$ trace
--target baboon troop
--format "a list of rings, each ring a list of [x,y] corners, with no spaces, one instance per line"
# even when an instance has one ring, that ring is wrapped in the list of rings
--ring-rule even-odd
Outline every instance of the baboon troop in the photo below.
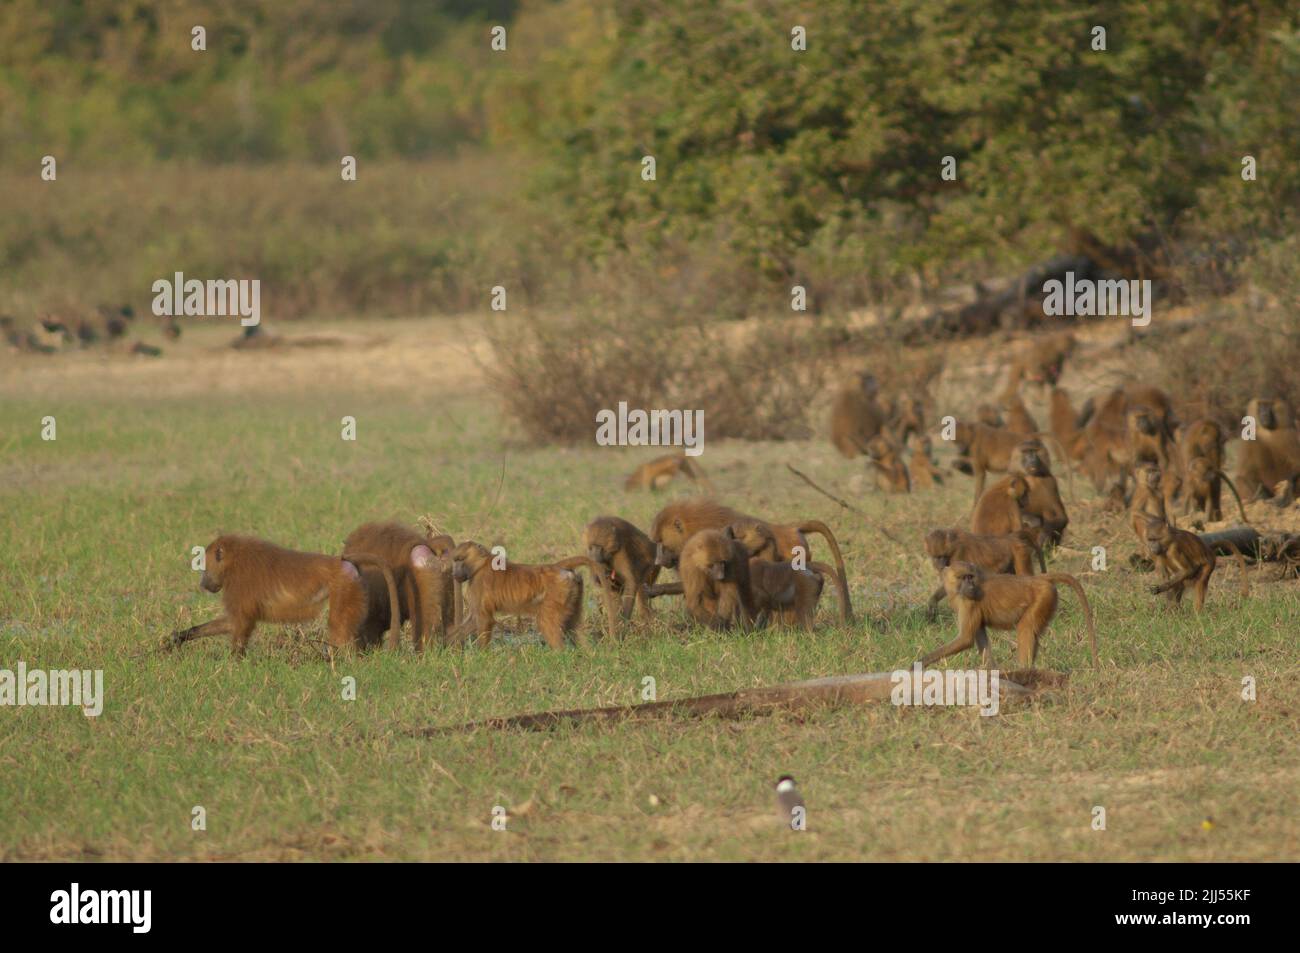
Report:
[[[1245,524],[1245,506],[1225,471],[1230,431],[1215,409],[1198,404],[1190,422],[1180,423],[1171,396],[1147,383],[1113,387],[1091,397],[1077,411],[1060,377],[1078,342],[1067,334],[1015,349],[998,404],[980,404],[965,417],[933,412],[924,381],[905,383],[885,399],[877,375],[860,371],[835,395],[831,410],[831,444],[846,458],[863,461],[878,491],[905,494],[942,486],[944,477],[933,456],[936,447],[951,448],[951,467],[973,477],[975,500],[967,529],[950,524],[923,534],[923,554],[940,579],[923,608],[931,621],[946,600],[956,615],[957,637],[919,659],[926,666],[973,646],[992,665],[990,628],[1016,631],[1018,664],[1034,666],[1042,637],[1057,611],[1059,584],[1072,587],[1083,605],[1094,666],[1097,652],[1091,606],[1077,577],[1048,570],[1047,558],[1060,559],[1071,523],[1056,475],[1064,468],[1074,506],[1073,470],[1088,476],[1106,508],[1126,509],[1138,549],[1134,564],[1161,577],[1146,588],[1177,606],[1190,587],[1197,612],[1203,611],[1218,551],[1236,555],[1246,590],[1244,545],[1256,561],[1274,557],[1300,566],[1289,536],[1270,543],[1248,525],[1202,538],[1177,520],[1222,520],[1221,486],[1228,484]],[[671,500],[653,516],[647,532],[619,515],[596,516],[581,531],[579,555],[534,565],[512,561],[502,548],[453,539],[426,521],[424,532],[394,521],[364,523],[344,538],[339,556],[293,551],[250,536],[221,535],[207,547],[201,587],[222,597],[224,612],[217,620],[172,633],[167,646],[222,633],[241,656],[257,622],[303,622],[329,608],[329,649],[399,649],[402,628],[409,623],[411,646],[463,648],[472,632],[478,646],[489,646],[501,615],[531,618],[546,645],[559,650],[570,640],[584,646],[582,571],[590,572],[608,638],[643,631],[666,617],[652,608],[653,599],[680,595],[686,619],[709,630],[751,632],[773,626],[814,630],[826,584],[834,590],[840,626],[855,623],[847,570],[837,535],[822,520],[775,521],[743,513],[713,498],[701,466],[683,452],[673,452],[642,463],[624,482],[627,490],[663,491],[681,474],[702,494]],[[1292,505],[1300,476],[1300,438],[1288,403],[1260,396],[1246,406],[1236,479],[1247,496]],[[1021,391],[1046,405],[1050,429],[1042,432]],[[809,546],[811,536],[821,536],[832,558],[818,561]]]

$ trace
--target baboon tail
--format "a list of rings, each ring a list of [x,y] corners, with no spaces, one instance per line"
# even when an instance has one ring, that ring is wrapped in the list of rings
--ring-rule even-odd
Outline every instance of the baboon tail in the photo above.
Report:
[[[620,613],[617,597],[605,576],[604,567],[587,556],[574,556],[551,564],[556,568],[569,570],[584,568],[589,569],[601,595],[601,599],[605,610],[607,635],[612,639],[617,635],[616,626]]]
[[[345,553],[341,558],[359,567],[365,565],[379,570],[384,577],[388,592],[390,615],[390,625],[385,641],[386,647],[395,651],[400,647],[401,611],[394,576],[388,564],[374,555],[368,554]]]
[[[1241,498],[1233,482],[1223,470],[1217,470],[1218,474],[1229,487],[1237,503],[1243,523],[1249,525],[1249,521],[1245,513]]]
[[[1038,533],[1022,527],[1016,534],[1025,543],[1030,546],[1040,565],[1040,572],[1047,573],[1044,554],[1039,542]]]
[[[1064,583],[1070,585],[1078,596],[1084,609],[1086,618],[1093,666],[1095,669],[1098,665],[1098,656],[1093,615],[1089,602],[1081,584],[1073,575],[1066,573],[1051,573],[1044,577],[1055,583]]]
[[[814,533],[824,537],[832,551],[837,571],[836,577],[837,595],[841,612],[841,621],[847,625],[853,623],[853,615],[845,567],[841,551],[835,536],[827,525],[821,521],[811,520],[797,526],[798,531],[805,534]]]

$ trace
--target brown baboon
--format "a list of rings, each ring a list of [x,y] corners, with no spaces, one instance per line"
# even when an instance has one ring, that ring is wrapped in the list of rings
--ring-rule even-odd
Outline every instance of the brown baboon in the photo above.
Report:
[[[749,571],[749,556],[741,543],[717,530],[705,529],[692,535],[686,542],[680,554],[678,568],[688,613],[697,623],[716,629],[724,629],[737,624],[744,628],[752,627],[756,615]]]
[[[653,584],[658,578],[660,567],[655,564],[655,544],[644,532],[626,520],[611,516],[601,516],[589,523],[584,531],[583,540],[588,556],[603,567],[611,592],[621,599],[621,614],[624,619],[629,618],[635,605],[638,616],[644,620],[649,619],[652,615],[644,587]]]
[[[333,650],[361,645],[360,633],[367,625],[367,613],[374,604],[363,583],[361,568],[375,568],[386,582],[389,607],[399,603],[394,576],[382,560],[370,554],[345,553],[342,557],[291,550],[251,536],[221,535],[205,548],[205,565],[200,582],[201,589],[222,595],[224,615],[210,622],[171,633],[170,647],[208,636],[229,635],[233,655],[243,657],[250,636],[258,622],[282,623],[311,621],[329,603],[329,644]],[[388,643],[396,646],[400,637],[400,619],[392,612]]]
[[[1147,537],[1147,524],[1150,519],[1173,522],[1168,516],[1169,508],[1163,483],[1162,471],[1156,464],[1148,462],[1139,465],[1135,472],[1135,488],[1130,505],[1130,519],[1136,536],[1140,544],[1145,545]]]
[[[1184,516],[1190,516],[1198,507],[1209,521],[1222,521],[1221,497],[1222,484],[1227,483],[1237,503],[1242,522],[1249,523],[1240,495],[1232,480],[1208,458],[1193,455],[1186,463],[1187,476],[1183,485],[1184,497]]]
[[[1240,490],[1249,498],[1273,497],[1277,483],[1285,481],[1289,484],[1290,492],[1294,493],[1296,480],[1300,475],[1300,436],[1297,432],[1291,408],[1285,401],[1255,398],[1247,406],[1247,416],[1256,420],[1255,440],[1243,440],[1237,475]]]
[[[1077,462],[1084,460],[1087,450],[1087,438],[1077,423],[1077,415],[1071,404],[1068,393],[1060,387],[1054,387],[1051,392],[1050,405],[1050,418],[1051,432],[1064,449],[1069,460]]]
[[[823,536],[831,550],[836,569],[832,576],[835,581],[842,622],[847,625],[853,621],[852,609],[843,557],[836,538],[827,525],[819,521],[805,521],[795,525],[771,524],[753,517],[739,517],[726,526],[726,535],[741,542],[749,556],[762,558],[776,562],[794,561],[801,566],[810,563],[810,551],[805,533],[815,533]]]
[[[766,526],[770,532],[775,550],[774,561],[786,561],[800,558],[800,549],[804,560],[811,554],[807,538],[810,533],[822,535],[831,549],[837,570],[837,588],[846,622],[853,621],[845,568],[838,542],[828,526],[821,521],[808,520],[793,524],[770,523],[753,517],[743,516],[730,508],[707,499],[691,499],[671,502],[657,514],[652,524],[651,537],[656,544],[656,566],[674,567],[686,541],[697,532],[704,529],[721,530],[742,520]],[[738,538],[746,534],[743,526],[736,534]]]
[[[1074,576],[1062,572],[1030,576],[991,574],[970,562],[954,562],[944,570],[945,591],[957,614],[959,632],[957,639],[923,656],[920,663],[928,665],[975,645],[982,652],[982,664],[986,669],[992,666],[991,644],[987,632],[988,627],[1017,631],[1017,657],[1020,668],[1034,667],[1041,637],[1056,612],[1059,598],[1055,584],[1062,583],[1072,586],[1085,610],[1093,667],[1098,661],[1092,610],[1082,587]]]
[[[422,650],[426,640],[436,633],[445,644],[448,638],[448,630],[455,624],[454,585],[450,564],[436,555],[425,537],[416,530],[395,522],[364,524],[352,532],[344,542],[344,551],[372,554],[382,560],[394,576],[398,592],[399,615],[396,630],[407,620],[411,621],[413,645],[417,651]]]
[[[1170,604],[1180,605],[1186,586],[1191,585],[1194,589],[1196,612],[1202,611],[1210,578],[1216,567],[1215,554],[1196,534],[1175,528],[1165,521],[1147,518],[1145,525],[1145,540],[1147,549],[1155,560],[1163,582],[1149,589],[1154,594],[1165,593]]]
[[[893,443],[904,447],[912,435],[919,435],[925,433],[925,405],[923,400],[914,396],[903,396],[896,403],[884,428]]]
[[[936,529],[927,534],[924,543],[926,551],[940,577],[940,585],[930,598],[927,607],[927,616],[933,620],[938,603],[945,597],[942,574],[949,564],[955,562],[970,562],[990,572],[1023,575],[1034,575],[1033,561],[1036,556],[1042,571],[1046,572],[1044,557],[1032,534],[1025,530],[1012,534],[993,536],[971,534],[958,529]]]
[[[1029,485],[1024,474],[1011,474],[990,485],[976,504],[972,518],[972,532],[981,535],[1003,535],[1017,533],[1021,530],[1025,514],[1023,507],[1028,500]]]
[[[867,443],[866,448],[869,457],[868,466],[875,474],[878,488],[885,492],[904,493],[911,491],[911,482],[908,470],[901,458],[899,450],[891,440],[882,433],[874,437]]]
[[[875,376],[869,373],[858,373],[853,381],[837,393],[832,404],[830,426],[832,443],[843,456],[850,459],[864,453],[867,441],[880,432],[885,423],[886,413],[877,401],[879,387]]]
[[[811,563],[811,569],[795,569],[790,562],[775,562],[756,557],[749,560],[749,573],[756,615],[763,620],[775,620],[787,625],[800,625],[811,631],[817,606],[824,584],[823,575],[835,576],[831,567],[821,563]]]
[[[1065,361],[1075,349],[1077,342],[1073,335],[1068,332],[1050,335],[1022,344],[1009,369],[1008,380],[1004,393],[1014,393],[1021,381],[1047,386],[1055,386],[1060,379]]]
[[[1222,468],[1224,461],[1224,451],[1227,435],[1222,426],[1215,420],[1208,418],[1200,418],[1180,428],[1177,442],[1181,456],[1186,460],[1199,456],[1216,468]]]
[[[648,489],[654,491],[661,491],[680,473],[688,477],[694,484],[705,492],[711,492],[711,485],[698,464],[693,462],[683,451],[660,456],[641,465],[625,479],[624,488],[629,491]]]
[[[1005,473],[1009,469],[1014,452],[1025,436],[1008,430],[1001,430],[978,424],[958,422],[954,430],[954,443],[960,457],[968,461],[975,480],[975,495],[977,500],[984,490],[986,473],[991,472]]]
[[[1134,467],[1144,463],[1153,463],[1160,468],[1161,472],[1175,478],[1181,470],[1181,461],[1177,454],[1176,444],[1155,412],[1143,405],[1130,405],[1126,416],[1127,436],[1129,444],[1129,459]]]
[[[918,488],[930,488],[937,485],[942,485],[943,478],[932,457],[932,446],[930,437],[921,434],[914,441],[909,470],[909,476],[914,486]]]
[[[574,636],[581,645],[587,641],[579,629],[582,614],[583,588],[581,577],[572,570],[585,566],[599,579],[600,567],[586,556],[574,557],[551,564],[535,565],[507,562],[499,569],[493,566],[493,554],[478,542],[468,541],[458,545],[452,552],[453,572],[457,582],[467,582],[467,618],[455,631],[456,638],[462,642],[470,625],[475,626],[479,647],[490,645],[497,614],[534,617],[543,638],[552,649],[562,649],[566,636]]]

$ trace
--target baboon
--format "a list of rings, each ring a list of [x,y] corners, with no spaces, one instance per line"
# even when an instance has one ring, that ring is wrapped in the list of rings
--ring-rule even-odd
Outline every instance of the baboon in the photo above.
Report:
[[[1285,401],[1255,398],[1248,405],[1246,414],[1256,420],[1256,440],[1243,440],[1238,468],[1237,479],[1240,489],[1249,498],[1272,497],[1279,482],[1286,481],[1294,493],[1296,479],[1300,474],[1300,436],[1297,432],[1290,407]]]
[[[1060,379],[1065,361],[1073,352],[1077,343],[1073,335],[1067,332],[1042,337],[1022,345],[1009,368],[1008,383],[1003,393],[1012,393],[1021,381],[1047,386],[1055,386]]]
[[[1025,436],[1008,430],[1001,430],[978,424],[958,422],[954,430],[954,443],[960,457],[968,461],[975,480],[975,494],[977,501],[984,489],[986,472],[1004,473],[1009,469],[1014,452]]]
[[[18,352],[52,354],[57,352],[58,348],[42,340],[30,331],[20,331],[17,327],[15,319],[9,315],[0,316],[0,327],[3,331],[7,345]]]
[[[885,422],[886,414],[877,401],[879,386],[874,375],[865,372],[855,375],[853,381],[837,393],[832,404],[830,426],[832,443],[843,456],[851,459],[865,452],[866,442],[879,433]]]
[[[878,488],[886,492],[905,493],[911,491],[911,480],[906,466],[901,459],[898,449],[892,441],[882,433],[868,441],[866,448],[869,457],[867,466],[874,471]]]
[[[1242,523],[1249,523],[1240,495],[1232,480],[1208,458],[1200,456],[1191,456],[1186,463],[1187,477],[1183,484],[1184,500],[1184,516],[1190,516],[1196,509],[1200,509],[1207,519],[1213,521],[1222,520],[1221,498],[1222,484],[1226,482],[1236,499]]]
[[[1173,522],[1168,516],[1168,503],[1163,486],[1162,472],[1156,464],[1147,462],[1139,465],[1135,473],[1136,485],[1130,505],[1130,518],[1136,536],[1140,544],[1145,545],[1147,537],[1147,524],[1150,519]]]
[[[924,539],[925,550],[940,577],[940,585],[931,596],[927,606],[927,617],[933,619],[939,602],[945,597],[946,591],[943,582],[943,572],[952,562],[970,562],[990,572],[1023,575],[1034,575],[1033,561],[1036,556],[1042,571],[1046,572],[1045,559],[1032,534],[1025,530],[1001,536],[977,535],[957,529],[934,529]]]
[[[224,614],[213,621],[171,633],[168,645],[173,648],[194,639],[228,634],[234,656],[243,657],[250,636],[258,622],[281,623],[309,621],[317,617],[327,602],[329,610],[329,644],[332,650],[361,645],[359,637],[374,604],[363,583],[361,568],[375,568],[386,582],[389,607],[399,604],[395,578],[382,559],[370,554],[345,553],[342,557],[291,550],[252,536],[221,535],[205,548],[205,565],[200,582],[201,589],[222,595]],[[400,618],[390,611],[389,645],[397,645],[400,637]]]
[[[651,537],[656,544],[656,565],[670,568],[676,565],[685,542],[698,531],[705,529],[721,530],[742,520],[746,523],[735,532],[737,538],[746,536],[746,527],[754,523],[766,526],[772,538],[774,550],[773,561],[788,561],[797,558],[796,546],[800,548],[805,559],[811,554],[806,534],[815,533],[823,536],[831,549],[837,571],[837,588],[843,610],[842,616],[847,623],[853,620],[844,561],[837,541],[827,524],[816,520],[808,520],[795,524],[770,523],[753,517],[743,516],[730,508],[707,499],[690,499],[671,502],[657,514],[652,524]],[[755,539],[753,545],[762,546],[765,541]]]
[[[455,588],[450,563],[439,558],[421,533],[399,523],[366,523],[352,532],[344,542],[344,551],[368,553],[380,558],[394,575],[398,591],[399,618],[396,629],[407,620],[411,621],[413,646],[419,652],[435,632],[445,644],[450,626],[455,625]]]
[[[1039,432],[1039,427],[1019,395],[1013,395],[1005,401],[1006,412],[1006,429],[1019,434],[1031,435]]]
[[[490,644],[497,614],[534,617],[543,638],[552,649],[562,649],[566,636],[573,635],[581,645],[587,641],[579,629],[583,602],[582,578],[573,570],[579,567],[589,568],[599,581],[600,567],[586,556],[574,557],[551,564],[535,565],[507,562],[502,569],[492,568],[493,554],[478,542],[467,541],[460,544],[451,552],[455,580],[467,583],[467,618],[455,631],[455,637],[462,642],[471,624],[476,628],[478,645],[483,648]]]
[[[1181,456],[1186,460],[1196,457],[1202,458],[1215,468],[1222,468],[1224,461],[1224,451],[1227,435],[1222,426],[1215,420],[1208,418],[1200,418],[1180,428],[1177,442]]]
[[[1031,668],[1035,663],[1041,637],[1056,612],[1059,599],[1056,584],[1063,583],[1074,589],[1082,604],[1086,617],[1093,667],[1097,666],[1098,660],[1092,611],[1082,586],[1074,576],[1062,572],[1030,576],[991,574],[970,562],[954,562],[944,570],[945,591],[957,614],[958,636],[955,640],[923,656],[920,664],[928,665],[975,645],[981,650],[983,667],[992,667],[992,652],[987,627],[1017,631],[1017,657],[1020,668]]]
[[[809,547],[805,533],[821,534],[826,540],[835,562],[835,571],[831,573],[836,585],[841,620],[845,625],[854,621],[843,557],[837,541],[827,525],[819,521],[805,521],[796,525],[771,524],[753,517],[739,517],[726,526],[726,535],[739,541],[745,548],[749,556],[763,558],[776,563],[796,560],[811,566]],[[796,553],[796,546],[802,551]]]
[[[1143,463],[1155,463],[1163,473],[1175,477],[1182,470],[1172,436],[1166,432],[1162,422],[1151,409],[1143,405],[1131,405],[1126,416],[1130,463],[1135,467]]]
[[[1059,543],[1069,522],[1057,482],[1050,469],[1050,459],[1042,442],[1034,437],[1020,443],[1016,450],[1016,468],[1024,475],[1028,488],[1028,493],[1021,505],[1024,514],[1038,517],[1043,528],[1043,541],[1045,545],[1055,545]]]
[[[1021,530],[1025,514],[1023,508],[1029,494],[1029,485],[1024,474],[1012,474],[992,484],[977,502],[972,517],[972,532],[981,535],[1003,535],[1017,533]]]
[[[909,476],[914,486],[921,488],[930,488],[936,485],[942,485],[943,479],[932,457],[932,446],[930,437],[921,434],[915,439],[909,469]]]
[[[749,571],[755,612],[760,620],[775,620],[787,625],[799,625],[811,631],[819,598],[824,585],[823,575],[835,576],[833,570],[823,563],[811,563],[809,569],[795,569],[790,562],[774,562],[760,558],[750,558]]]
[[[923,434],[925,430],[925,405],[923,400],[914,396],[904,396],[898,400],[891,413],[884,429],[889,435],[893,442],[900,446],[905,446],[910,436]]]
[[[1216,567],[1215,554],[1196,534],[1175,528],[1165,521],[1147,518],[1145,526],[1145,538],[1147,549],[1155,560],[1163,582],[1149,589],[1152,594],[1165,593],[1170,604],[1180,605],[1186,585],[1194,586],[1195,608],[1198,613],[1202,611],[1210,578]]]
[[[1062,446],[1069,460],[1077,462],[1084,460],[1087,450],[1087,438],[1077,423],[1077,415],[1071,404],[1068,393],[1060,387],[1054,387],[1051,392],[1050,403],[1050,425],[1051,433]]]
[[[678,568],[688,613],[697,623],[716,629],[724,629],[737,624],[745,629],[753,625],[756,614],[749,570],[750,557],[740,542],[714,529],[705,529],[692,535],[686,542],[680,554]]]
[[[660,567],[655,564],[655,544],[644,532],[626,520],[612,516],[601,516],[589,523],[584,530],[583,542],[589,558],[602,566],[611,592],[621,599],[621,616],[625,619],[631,616],[634,604],[639,617],[644,620],[649,619],[652,615],[644,587],[653,584],[658,578]]]
[[[657,492],[665,488],[679,473],[685,475],[697,486],[707,492],[711,492],[711,486],[701,467],[682,451],[661,456],[642,464],[627,477],[624,483],[624,488],[629,491],[647,489]]]

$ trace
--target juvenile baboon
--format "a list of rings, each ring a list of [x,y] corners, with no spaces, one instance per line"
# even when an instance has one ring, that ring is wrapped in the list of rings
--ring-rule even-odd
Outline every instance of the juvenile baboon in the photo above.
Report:
[[[656,492],[662,490],[680,473],[686,476],[705,492],[711,492],[711,486],[701,467],[682,451],[660,456],[641,465],[626,478],[623,486],[627,491],[648,489]]]
[[[462,641],[470,625],[475,626],[479,647],[490,645],[497,614],[534,617],[543,638],[552,649],[562,649],[566,636],[573,635],[581,645],[587,641],[579,629],[582,614],[583,586],[581,578],[574,570],[582,565],[598,575],[600,567],[586,556],[574,557],[551,564],[537,565],[508,562],[500,570],[493,567],[493,554],[478,542],[468,541],[458,545],[452,552],[453,572],[456,581],[469,583],[466,594],[467,618],[455,631],[456,638]]]
[[[1148,462],[1139,465],[1135,473],[1136,483],[1134,492],[1130,505],[1130,520],[1139,543],[1145,545],[1147,537],[1147,524],[1150,519],[1173,522],[1168,517],[1168,503],[1163,485],[1162,471],[1156,464]]]
[[[1294,493],[1296,479],[1300,476],[1300,436],[1297,432],[1290,407],[1285,401],[1255,398],[1248,405],[1246,414],[1256,420],[1256,440],[1242,440],[1237,477],[1239,488],[1249,498],[1272,497],[1279,482],[1286,481]]]
[[[1184,515],[1188,516],[1198,509],[1211,521],[1222,521],[1221,494],[1223,483],[1227,483],[1237,503],[1242,522],[1248,522],[1239,492],[1231,479],[1208,458],[1200,456],[1191,456],[1186,463],[1187,477],[1183,484],[1184,502]]]
[[[626,520],[612,516],[601,516],[590,522],[584,530],[583,541],[588,557],[602,566],[611,591],[621,600],[621,617],[630,618],[634,604],[638,615],[643,620],[649,619],[652,615],[644,587],[656,582],[661,568],[655,564],[655,544],[644,532]]]
[[[1028,500],[1029,486],[1024,474],[1011,474],[990,485],[976,504],[972,517],[972,532],[981,535],[1003,535],[1017,533],[1022,529],[1024,514],[1023,505]]]
[[[1210,578],[1216,567],[1215,555],[1196,534],[1175,528],[1162,520],[1147,518],[1145,526],[1145,539],[1147,549],[1155,560],[1163,582],[1150,588],[1152,594],[1166,593],[1170,604],[1180,605],[1186,586],[1191,585],[1194,589],[1196,612],[1202,611]]]
[[[923,434],[925,430],[925,402],[920,398],[908,394],[898,399],[890,414],[884,429],[892,442],[900,446],[905,446],[910,436]]]
[[[1045,559],[1031,532],[1022,530],[1017,533],[998,536],[978,535],[955,529],[936,529],[927,534],[924,541],[925,550],[940,577],[940,585],[931,596],[927,606],[927,616],[933,620],[938,603],[945,597],[946,591],[943,582],[944,571],[952,562],[970,562],[990,572],[1024,575],[1034,575],[1033,561],[1036,556],[1042,571],[1046,572]]]
[[[422,533],[399,523],[366,523],[352,532],[344,542],[344,551],[372,554],[382,560],[394,576],[398,592],[399,615],[396,630],[407,620],[411,621],[413,645],[418,652],[435,633],[446,643],[449,628],[455,624],[454,585],[450,563],[438,558]]]
[[[914,441],[909,470],[909,476],[914,486],[920,488],[930,488],[937,485],[942,485],[943,478],[932,457],[932,446],[930,437],[921,434]]]
[[[755,611],[759,620],[775,620],[787,625],[799,625],[811,631],[819,598],[824,585],[823,574],[834,577],[834,573],[828,565],[813,562],[810,569],[795,569],[790,562],[774,562],[760,558],[750,558],[749,571]]]
[[[1144,463],[1153,463],[1159,467],[1162,473],[1176,476],[1181,470],[1181,461],[1177,454],[1176,445],[1155,413],[1143,405],[1131,405],[1126,416],[1129,447],[1129,459],[1134,467]]]
[[[399,604],[394,576],[382,559],[369,554],[345,553],[342,557],[291,550],[251,536],[221,535],[205,548],[205,565],[200,582],[201,589],[221,594],[224,614],[213,621],[171,633],[168,645],[175,647],[197,638],[228,634],[234,656],[243,656],[250,636],[258,622],[280,623],[303,622],[316,618],[327,603],[329,610],[329,644],[333,650],[360,646],[360,635],[374,600],[369,598],[360,569],[373,568],[380,572],[387,587],[388,606]],[[390,613],[389,645],[398,645],[401,623],[396,613]]]
[[[857,374],[851,382],[837,393],[832,403],[830,425],[832,443],[843,456],[851,459],[864,453],[867,441],[880,432],[886,420],[886,412],[877,401],[879,389],[875,376],[866,372]]]
[[[866,448],[868,455],[868,466],[875,474],[878,488],[885,492],[904,493],[911,491],[911,479],[907,468],[900,456],[899,450],[891,440],[882,433],[868,441]]]
[[[706,529],[691,535],[682,549],[678,565],[687,611],[697,623],[716,629],[724,629],[736,625],[746,629],[753,625],[756,614],[749,572],[750,557],[741,543],[717,530]]]
[[[1180,428],[1177,441],[1181,456],[1186,460],[1196,457],[1204,458],[1212,467],[1222,468],[1224,461],[1224,451],[1227,435],[1222,426],[1215,420],[1208,418],[1200,418]]]
[[[957,614],[958,638],[922,657],[921,664],[928,665],[975,645],[982,652],[982,664],[986,668],[992,667],[992,652],[987,627],[1017,632],[1017,657],[1020,668],[1031,668],[1035,663],[1041,637],[1055,614],[1059,599],[1055,584],[1062,583],[1071,586],[1079,597],[1085,612],[1093,666],[1098,662],[1092,611],[1083,588],[1074,576],[1064,573],[1052,573],[1030,576],[991,574],[970,562],[954,562],[944,570],[945,591]]]

